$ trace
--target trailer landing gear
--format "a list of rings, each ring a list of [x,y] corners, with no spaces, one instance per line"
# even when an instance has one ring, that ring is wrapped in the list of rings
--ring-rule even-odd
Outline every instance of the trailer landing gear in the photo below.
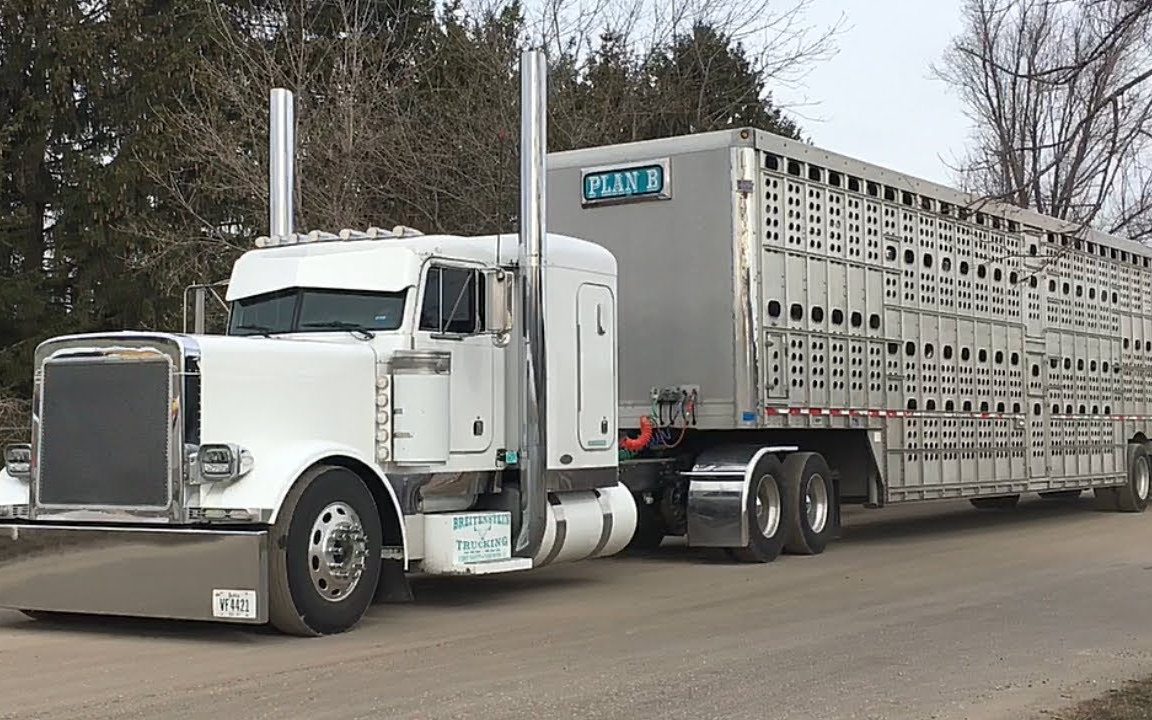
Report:
[[[1000,496],[971,498],[970,503],[976,508],[982,510],[1007,510],[1016,507],[1020,499],[1019,494]]]
[[[1046,491],[1037,493],[1041,498],[1056,501],[1070,501],[1077,500],[1083,493],[1083,489],[1074,489],[1072,490]]]

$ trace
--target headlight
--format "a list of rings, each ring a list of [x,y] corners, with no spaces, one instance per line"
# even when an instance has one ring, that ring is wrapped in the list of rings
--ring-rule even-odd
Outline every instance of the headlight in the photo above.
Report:
[[[5,447],[4,459],[5,463],[5,468],[9,475],[18,478],[29,478],[31,474],[31,470],[32,452],[30,444],[13,444]]]
[[[250,471],[253,465],[253,460],[250,452],[236,444],[206,444],[200,446],[197,452],[197,474],[202,482],[216,483],[229,482],[242,477]]]

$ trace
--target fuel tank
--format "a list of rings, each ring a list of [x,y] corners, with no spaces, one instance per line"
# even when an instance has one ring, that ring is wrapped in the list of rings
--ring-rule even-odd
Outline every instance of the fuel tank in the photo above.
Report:
[[[534,567],[607,556],[616,554],[627,545],[636,529],[637,510],[632,493],[620,483],[613,486],[588,490],[557,492],[548,494],[547,524],[541,548],[533,560]]]

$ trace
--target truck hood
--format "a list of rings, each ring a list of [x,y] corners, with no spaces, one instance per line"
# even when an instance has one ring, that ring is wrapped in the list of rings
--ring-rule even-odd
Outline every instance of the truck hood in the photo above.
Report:
[[[299,468],[280,467],[294,454],[313,448],[338,448],[346,454],[372,460],[375,448],[378,358],[388,358],[394,349],[406,345],[403,336],[379,337],[370,344],[356,339],[341,343],[333,337],[304,339],[181,335],[141,332],[100,333],[52,338],[36,350],[40,359],[60,348],[99,348],[164,347],[166,352],[179,351],[190,362],[194,360],[182,400],[183,410],[194,417],[199,443],[236,443],[250,451],[257,466],[252,476],[227,488],[202,487],[198,503],[203,507],[275,508],[283,486]],[[0,505],[19,505],[28,503],[28,484],[0,470]],[[187,498],[194,508],[198,499]]]
[[[201,392],[201,443],[238,443],[250,449],[256,458],[294,443],[330,440],[370,455],[375,441],[375,396],[377,352],[373,346],[356,340],[352,343],[242,337],[200,336],[195,339],[200,348]]]

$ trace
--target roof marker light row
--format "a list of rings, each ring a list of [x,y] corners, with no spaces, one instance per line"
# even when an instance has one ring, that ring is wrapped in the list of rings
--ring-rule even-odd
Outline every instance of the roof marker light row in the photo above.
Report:
[[[278,236],[261,236],[256,239],[255,243],[258,248],[266,248],[307,243],[332,241],[367,240],[378,240],[407,238],[419,236],[423,233],[415,229],[402,225],[398,225],[389,230],[373,226],[364,231],[344,229],[335,234],[316,230],[306,234],[294,233]]]

